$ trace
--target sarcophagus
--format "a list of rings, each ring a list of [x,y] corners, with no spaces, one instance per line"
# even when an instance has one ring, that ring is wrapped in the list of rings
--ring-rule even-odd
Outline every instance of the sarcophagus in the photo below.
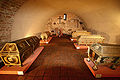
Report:
[[[72,33],[72,38],[76,38],[83,35],[91,35],[91,33],[86,31],[77,31]]]
[[[18,40],[7,43],[6,43],[0,52],[0,56],[5,65],[9,65],[7,66],[13,65],[17,65],[22,66],[22,64],[33,52],[39,45],[39,41],[40,41],[36,36],[32,36],[32,37],[25,38]]]
[[[50,33],[51,32],[47,31],[42,33],[41,34],[40,36],[42,40],[47,40],[49,38],[50,34]]]
[[[96,70],[97,70],[99,65],[101,65],[106,66],[114,70],[115,68],[116,70],[116,67],[120,65],[120,45],[110,44],[95,44],[91,45],[88,49],[88,59],[86,60],[90,61],[91,60],[94,64],[93,69]]]
[[[96,43],[103,43],[104,39],[105,38],[99,35],[83,35],[85,36],[80,36],[77,40],[78,45],[84,44],[85,45],[90,45]]]

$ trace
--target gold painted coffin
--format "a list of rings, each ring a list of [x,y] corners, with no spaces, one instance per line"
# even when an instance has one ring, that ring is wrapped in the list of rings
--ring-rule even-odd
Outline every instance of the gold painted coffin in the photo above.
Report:
[[[39,45],[39,41],[41,41],[35,36],[31,36],[33,37],[30,37],[18,40],[8,43],[6,43],[0,52],[0,56],[5,65],[9,65],[7,66],[13,65],[17,65],[22,66],[22,62],[24,62],[33,52]]]
[[[85,36],[80,36],[77,40],[78,45],[82,45],[80,44],[84,45],[82,44],[86,45],[90,45],[94,43],[103,43],[104,39],[105,38],[99,35],[83,35]]]
[[[120,45],[110,44],[95,44],[91,45],[88,49],[88,61],[91,60],[95,65],[93,67],[94,70],[97,70],[97,66],[100,65],[106,65],[112,69],[116,69],[116,67],[120,65]]]
[[[77,31],[72,33],[72,38],[76,38],[83,35],[91,35],[91,33],[86,31]]]

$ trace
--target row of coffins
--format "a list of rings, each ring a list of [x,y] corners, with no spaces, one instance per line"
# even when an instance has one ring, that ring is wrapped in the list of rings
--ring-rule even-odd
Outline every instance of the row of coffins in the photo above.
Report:
[[[86,63],[93,74],[97,79],[98,75],[97,74],[100,74],[99,79],[102,75],[103,73],[103,77],[112,77],[110,76],[114,74],[113,78],[114,77],[120,77],[120,73],[117,72],[119,72],[120,64],[120,45],[114,44],[112,44],[104,43],[104,37],[103,37],[100,35],[93,35],[89,32],[85,31],[80,31],[72,33],[72,38],[76,38],[77,42],[75,45],[75,46],[77,45],[81,48],[80,46],[87,46],[88,52],[88,59],[87,57],[85,63]],[[108,70],[108,73],[106,73],[106,70]],[[113,73],[115,72],[116,74]],[[95,76],[97,75],[97,77]]]
[[[51,31],[47,31],[43,32],[40,34],[40,38],[45,41],[45,40],[49,40],[47,39],[53,35],[58,36],[60,36],[58,37],[62,36],[62,29],[55,28],[55,29]]]
[[[0,52],[0,56],[5,65],[9,66],[13,65],[17,65],[22,66],[22,64],[32,53],[33,55],[33,51],[35,51],[35,49],[39,47],[39,43],[40,39],[35,36],[33,36],[25,38],[10,42],[6,43],[3,48],[2,48]]]
[[[40,43],[49,43],[52,38],[52,36],[57,37],[61,37],[63,35],[62,30],[62,29],[55,28],[55,29],[51,31],[47,31],[43,32],[40,34],[39,33],[40,39]]]

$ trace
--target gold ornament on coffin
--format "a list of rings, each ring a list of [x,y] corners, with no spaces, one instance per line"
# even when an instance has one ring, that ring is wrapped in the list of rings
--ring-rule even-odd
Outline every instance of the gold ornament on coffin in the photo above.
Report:
[[[9,63],[14,64],[18,64],[19,61],[17,60],[19,60],[17,56],[10,55],[6,55],[8,56],[4,57],[4,59],[7,63],[11,64]]]
[[[0,52],[0,56],[5,65],[9,66],[13,65],[17,65],[22,66],[22,64],[31,54],[32,56],[33,51],[37,48],[38,48],[39,44],[39,40],[40,42],[39,38],[38,38],[35,36],[30,36],[32,37],[25,38],[18,40],[8,43],[5,44],[3,48],[2,48]]]

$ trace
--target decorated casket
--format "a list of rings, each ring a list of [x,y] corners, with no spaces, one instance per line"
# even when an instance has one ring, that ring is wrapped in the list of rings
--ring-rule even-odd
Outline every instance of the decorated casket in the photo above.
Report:
[[[25,38],[10,42],[5,44],[3,48],[2,48],[0,52],[0,56],[5,65],[9,66],[13,65],[17,65],[22,66],[22,62],[24,62],[33,52],[39,45],[39,41],[41,41],[35,36],[30,36],[32,37]]]
[[[51,33],[48,31],[44,32],[42,32],[40,36],[41,39],[43,40],[47,40],[50,36]]]
[[[86,31],[77,31],[72,33],[72,38],[76,38],[83,35],[91,35],[91,33]]]
[[[90,45],[94,43],[103,43],[104,39],[105,38],[99,35],[83,35],[85,36],[80,36],[77,40],[78,45],[82,45],[80,44],[84,45],[82,44],[86,45]]]
[[[110,44],[105,44],[101,43],[103,44],[92,44],[88,49],[88,57],[87,61],[91,61],[90,60],[94,63],[93,69],[96,70],[99,68],[96,66],[103,65],[101,66],[106,66],[114,70],[114,69],[118,68],[116,67],[120,65],[120,45]]]

